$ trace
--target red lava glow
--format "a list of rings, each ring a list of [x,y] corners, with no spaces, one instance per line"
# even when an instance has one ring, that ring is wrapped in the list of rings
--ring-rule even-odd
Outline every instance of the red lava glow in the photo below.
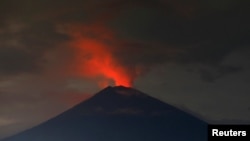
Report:
[[[73,46],[76,50],[76,56],[75,61],[77,65],[77,71],[79,71],[80,75],[90,79],[96,80],[98,81],[98,85],[102,88],[112,84],[113,82],[116,86],[120,85],[128,87],[132,87],[132,79],[127,70],[127,69],[117,62],[116,58],[112,55],[112,51],[110,45],[109,45],[103,40],[98,37],[98,38],[90,36],[86,36],[78,32],[76,36],[76,33],[73,40]],[[98,33],[96,29],[95,28],[94,34]]]

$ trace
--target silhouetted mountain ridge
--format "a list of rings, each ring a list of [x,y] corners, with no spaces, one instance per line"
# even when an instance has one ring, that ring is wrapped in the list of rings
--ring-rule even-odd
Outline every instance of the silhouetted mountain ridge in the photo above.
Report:
[[[170,105],[156,99],[135,89],[121,86],[110,87],[110,85],[89,99],[75,106],[61,114],[51,119],[46,122],[31,129],[2,141],[80,141],[84,140],[89,141],[164,141],[168,140],[173,141],[207,141],[207,123],[197,118]]]

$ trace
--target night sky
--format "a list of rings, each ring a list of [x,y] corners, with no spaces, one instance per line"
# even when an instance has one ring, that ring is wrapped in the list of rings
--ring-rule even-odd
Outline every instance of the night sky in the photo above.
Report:
[[[6,0],[0,0],[0,138],[22,131],[55,116],[76,104],[90,97],[108,85],[121,85],[130,86],[172,105],[189,112],[211,123],[250,123],[250,29],[249,8],[250,2],[245,0],[105,0]]]

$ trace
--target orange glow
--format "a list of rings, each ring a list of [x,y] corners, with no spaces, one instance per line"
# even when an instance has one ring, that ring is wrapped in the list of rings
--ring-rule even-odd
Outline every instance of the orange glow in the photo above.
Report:
[[[72,46],[76,49],[76,57],[74,62],[76,62],[77,66],[76,70],[80,73],[80,75],[85,77],[91,79],[97,80],[98,85],[103,88],[114,83],[114,85],[122,85],[127,87],[131,87],[132,85],[132,80],[131,76],[129,76],[128,70],[120,64],[117,61],[112,54],[111,46],[107,44],[107,43],[103,41],[111,36],[107,35],[104,36],[100,35],[95,35],[98,34],[98,29],[93,30],[93,32],[91,32],[91,28],[89,29],[87,28],[89,34],[89,32],[95,36],[91,37],[84,35],[85,30],[81,31],[83,34],[82,33],[75,33],[74,31],[74,37]],[[99,37],[102,36],[101,38]]]

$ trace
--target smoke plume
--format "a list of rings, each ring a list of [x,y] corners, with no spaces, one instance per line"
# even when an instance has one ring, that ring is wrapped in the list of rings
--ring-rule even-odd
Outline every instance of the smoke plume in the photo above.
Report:
[[[70,25],[62,26],[61,31],[69,35],[70,35],[71,39],[69,45],[74,51],[74,57],[70,66],[70,71],[75,75],[81,76],[87,79],[95,80],[100,87],[105,87],[108,85],[121,85],[129,87],[132,87],[134,81],[136,77],[140,75],[140,67],[136,67],[132,68],[124,64],[115,54],[118,48],[116,42],[114,35],[110,30],[101,26],[95,25],[79,25],[75,24],[74,26]]]

